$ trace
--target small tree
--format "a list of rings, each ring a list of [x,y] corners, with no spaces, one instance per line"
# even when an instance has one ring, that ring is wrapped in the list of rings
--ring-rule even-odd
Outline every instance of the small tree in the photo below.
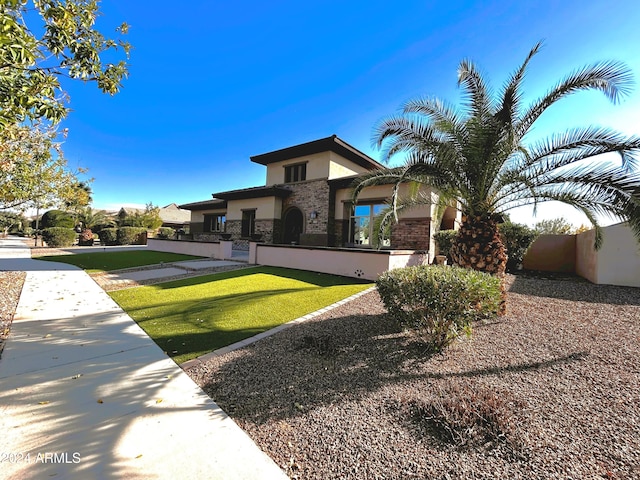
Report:
[[[88,185],[91,180],[80,182],[77,176],[85,172],[81,168],[76,172],[69,170],[58,138],[58,134],[53,128],[40,125],[26,126],[11,126],[0,131],[0,208],[6,209],[19,207],[24,208],[31,207],[37,210],[71,202],[73,198],[78,197],[78,184]]]
[[[118,225],[121,227],[142,227],[148,229],[154,230],[160,227],[163,222],[159,214],[159,207],[155,206],[150,201],[146,206],[144,211],[138,211],[126,212],[119,218]]]
[[[542,220],[535,224],[534,228],[538,234],[553,234],[558,235],[565,234],[569,234],[574,233],[575,227],[564,218],[560,217],[561,218],[548,219]]]
[[[12,229],[17,229],[22,230],[26,224],[26,220],[22,214],[8,211],[0,212],[0,227],[2,230],[2,236],[6,236]]]

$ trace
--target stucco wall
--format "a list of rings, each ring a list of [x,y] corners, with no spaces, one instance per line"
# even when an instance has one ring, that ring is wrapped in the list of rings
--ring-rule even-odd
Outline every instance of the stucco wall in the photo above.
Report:
[[[597,264],[597,283],[627,286],[640,287],[640,245],[627,224],[618,224],[603,228],[603,241],[602,248],[596,252]]]
[[[530,270],[534,270],[571,273],[575,272],[576,264],[576,235],[551,235],[545,234],[539,236],[533,243],[527,252],[523,260],[523,268]]]
[[[226,215],[226,209],[212,209],[210,210],[205,210],[191,211],[191,223],[204,223],[204,215]]]
[[[231,258],[231,242],[196,242],[154,239],[148,239],[147,244],[147,249],[152,251],[179,253],[183,254],[220,259],[226,259]]]
[[[594,248],[595,230],[590,230],[576,235],[576,274],[580,275],[593,283],[598,283],[598,278],[597,274],[598,270],[597,253]]]
[[[340,178],[355,175],[368,171],[367,169],[356,164],[334,152],[330,152],[330,160],[328,178],[331,179]]]
[[[393,268],[421,263],[426,260],[424,253],[407,251],[386,251],[343,249],[336,249],[317,247],[291,246],[279,246],[256,244],[251,242],[249,262],[261,265],[277,266],[339,275],[375,281],[379,275],[393,266]]]
[[[382,185],[367,188],[362,191],[358,198],[359,203],[365,203],[371,201],[383,201],[389,198],[392,192],[392,186],[388,185]],[[345,188],[336,190],[336,219],[339,220],[345,219],[345,215],[343,205],[351,202],[352,192],[351,188]],[[404,218],[419,218],[432,217],[433,205],[423,205],[404,212],[400,215]],[[402,185],[400,189],[400,194],[403,195],[407,193],[408,185]],[[430,189],[424,188],[424,195],[432,195]]]
[[[285,166],[297,164],[306,162],[306,180],[328,178],[329,174],[330,152],[326,151],[311,155],[304,156],[270,164],[267,166],[266,185],[268,186],[285,183]]]
[[[577,235],[542,235],[534,243],[524,259],[524,267],[528,269],[562,272],[573,272],[594,283],[627,286],[640,287],[640,245],[626,223],[603,227],[603,241],[602,248],[597,252],[594,247],[595,230],[590,230]]]
[[[256,209],[256,220],[261,219],[280,219],[282,210],[282,199],[275,197],[264,197],[262,198],[256,198],[233,200],[228,201],[227,206],[227,221],[232,220],[242,220],[242,211]]]

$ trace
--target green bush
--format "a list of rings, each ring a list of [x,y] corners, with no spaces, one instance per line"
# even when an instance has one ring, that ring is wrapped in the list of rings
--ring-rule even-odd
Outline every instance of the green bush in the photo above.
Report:
[[[72,228],[54,227],[42,229],[42,237],[49,247],[67,247],[72,246],[76,238],[77,234]]]
[[[44,213],[41,219],[39,227],[44,229],[53,227],[72,228],[75,226],[73,218],[67,213],[63,211],[59,210],[51,210]]]
[[[91,229],[85,228],[87,229],[83,229],[79,235],[78,240],[78,245],[81,246],[92,246],[94,242],[94,235]]]
[[[121,227],[117,229],[117,244],[122,245],[135,245],[144,244],[146,239],[144,235],[147,230],[143,227]]]
[[[175,234],[175,230],[173,228],[169,227],[160,227],[158,231],[157,238],[162,239],[169,239],[174,238]]]
[[[525,225],[510,222],[506,222],[499,225],[499,229],[503,243],[507,251],[508,258],[507,263],[507,270],[512,271],[520,269],[525,255],[528,249],[535,239],[537,238],[538,234],[535,230],[530,228]]]
[[[99,238],[102,246],[107,246],[117,245],[117,233],[118,229],[114,228],[102,228],[98,233]]]
[[[449,258],[449,253],[453,243],[455,237],[457,232],[454,230],[440,230],[433,235],[433,237],[440,255],[445,255]]]
[[[380,276],[376,283],[379,294],[389,313],[399,325],[417,333],[432,351],[439,351],[449,345],[462,333],[471,334],[471,321],[497,316],[501,301],[500,279],[485,273],[457,267],[423,266],[416,266],[387,271]]]

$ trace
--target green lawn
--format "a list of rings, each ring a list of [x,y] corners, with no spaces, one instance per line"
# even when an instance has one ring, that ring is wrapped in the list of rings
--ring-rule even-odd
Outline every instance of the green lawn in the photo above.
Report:
[[[203,259],[201,257],[172,253],[143,250],[134,250],[130,251],[85,253],[68,255],[45,256],[33,257],[40,260],[59,262],[75,265],[91,273],[129,268],[148,265],[188,260]]]
[[[111,292],[112,297],[176,362],[180,363],[249,337],[329,305],[367,288],[372,285],[355,279],[304,271],[273,267],[255,267],[159,284]]]

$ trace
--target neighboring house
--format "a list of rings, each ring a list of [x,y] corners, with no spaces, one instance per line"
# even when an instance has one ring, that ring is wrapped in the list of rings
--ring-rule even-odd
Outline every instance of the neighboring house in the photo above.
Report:
[[[163,222],[162,227],[171,227],[175,229],[188,229],[192,212],[180,208],[177,204],[173,203],[159,209],[159,215]],[[127,207],[123,207],[117,212],[116,216],[118,219],[122,219],[127,215],[138,213],[141,214],[145,212],[145,209],[140,209]]]
[[[249,239],[259,237],[262,242],[280,244],[296,244],[312,246],[370,247],[373,234],[374,218],[384,208],[391,192],[391,186],[378,186],[365,189],[359,197],[357,205],[352,204],[351,186],[360,174],[382,168],[375,160],[334,135],[329,137],[251,157],[250,161],[266,166],[266,184],[262,186],[214,193],[211,200],[180,205],[181,209],[191,210],[191,232],[196,240],[219,240],[223,233],[230,234],[236,248],[247,248]],[[391,228],[390,238],[382,244],[387,248],[428,250],[432,247],[431,236],[439,227],[452,229],[456,214],[455,209],[447,209],[440,225],[433,221],[435,206],[431,205],[405,212]],[[423,193],[432,197],[434,204],[437,199],[435,192],[423,188]]]

